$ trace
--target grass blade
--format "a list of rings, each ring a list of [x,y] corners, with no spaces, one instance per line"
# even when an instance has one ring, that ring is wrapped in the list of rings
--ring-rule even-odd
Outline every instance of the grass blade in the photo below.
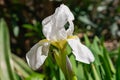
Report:
[[[1,80],[16,80],[16,79],[14,72],[12,64],[11,66],[12,62],[11,55],[10,54],[11,52],[10,51],[9,36],[9,35],[6,23],[5,22],[3,19],[0,19],[0,69],[1,73],[0,71],[1,76]]]

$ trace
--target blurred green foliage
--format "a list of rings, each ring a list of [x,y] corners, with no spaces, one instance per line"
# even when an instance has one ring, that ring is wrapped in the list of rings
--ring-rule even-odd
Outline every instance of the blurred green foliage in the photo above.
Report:
[[[105,47],[104,43],[105,41],[111,39],[109,40],[115,39],[119,41],[120,39],[120,1],[118,0],[57,0],[50,1],[48,0],[0,0],[0,18],[5,18],[0,20],[0,74],[0,80],[63,80],[65,79],[63,74],[54,60],[54,58],[50,54],[43,66],[39,70],[35,71],[31,70],[27,65],[25,61],[25,56],[26,52],[30,49],[32,45],[39,41],[39,40],[44,38],[43,34],[42,33],[42,28],[41,21],[46,17],[52,14],[57,6],[58,6],[62,3],[66,4],[70,8],[73,13],[75,17],[74,23],[75,27],[75,34],[79,33],[86,33],[91,32],[92,34],[88,34],[81,38],[84,39],[86,45],[90,48],[93,53],[95,57],[95,61],[92,65],[88,65],[81,63],[75,61],[74,56],[69,53],[69,56],[72,63],[73,68],[78,78],[78,80],[119,80],[120,78],[120,48],[117,48],[113,51],[108,51]],[[71,50],[68,46],[68,52],[71,52]],[[92,37],[92,40],[89,40],[88,37]],[[95,36],[97,35],[98,37]]]
[[[42,79],[43,80],[44,76],[44,75],[41,74],[37,75],[39,74],[31,70],[25,62],[20,58],[13,54],[12,54],[10,46],[10,44],[8,28],[4,20],[2,19],[0,19],[0,45],[1,43],[0,48],[0,80],[22,80],[20,79],[25,80],[25,79],[28,80],[36,80],[34,79],[40,80]]]
[[[10,48],[9,42],[9,38],[8,29],[6,24],[4,20],[2,18],[0,21],[0,39],[1,37],[0,44],[0,49],[1,51],[0,56],[0,76],[1,74],[0,79],[3,80],[38,80],[44,80],[42,79],[49,80],[65,80],[63,73],[62,73],[60,68],[57,66],[55,61],[53,57],[52,56],[52,51],[51,53],[44,64],[42,68],[41,68],[39,73],[32,71],[22,59],[11,53]],[[90,48],[93,53],[95,57],[95,62],[89,65],[77,62],[75,60],[73,55],[71,55],[71,50],[69,46],[67,47],[67,51],[69,54],[70,60],[72,64],[73,68],[74,71],[78,78],[78,80],[108,80],[106,79],[113,80],[119,80],[120,76],[119,75],[119,68],[120,64],[119,61],[120,55],[119,57],[120,52],[120,48],[118,48],[116,52],[117,52],[118,58],[116,58],[116,60],[114,64],[113,65],[112,60],[110,57],[110,52],[104,47],[103,42],[105,42],[101,40],[97,37],[94,37],[92,44],[86,35],[84,36],[85,42],[85,44]],[[113,56],[115,59],[114,55]],[[116,70],[115,68],[116,66]],[[117,65],[114,65],[115,64]]]

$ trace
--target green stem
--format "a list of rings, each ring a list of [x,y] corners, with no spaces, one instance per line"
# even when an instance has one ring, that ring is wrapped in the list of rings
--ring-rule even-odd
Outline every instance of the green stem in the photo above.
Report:
[[[77,80],[77,78],[72,68],[72,66],[69,60],[69,59],[66,54],[64,50],[60,50],[59,52],[55,49],[54,48],[54,53],[55,59],[58,65],[61,69],[65,76],[66,80]]]

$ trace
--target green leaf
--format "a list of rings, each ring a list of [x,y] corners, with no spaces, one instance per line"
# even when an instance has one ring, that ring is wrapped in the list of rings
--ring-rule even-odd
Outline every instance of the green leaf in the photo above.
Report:
[[[98,74],[94,65],[95,64],[90,65],[92,66],[92,70],[94,75],[95,80],[101,80],[100,76]]]
[[[86,45],[89,46],[90,46],[90,42],[86,34],[84,36]]]
[[[78,19],[82,22],[88,25],[90,25],[96,28],[98,26],[92,22],[88,17],[89,16],[85,15],[83,16],[79,16]]]
[[[24,24],[23,27],[30,30],[36,30],[34,26],[30,24]]]
[[[60,80],[65,80],[64,74],[63,73],[61,69],[59,69],[60,75]]]
[[[29,77],[24,80],[44,80],[44,75],[35,73],[33,74]]]
[[[117,62],[116,71],[116,80],[120,80],[120,46],[119,49]]]
[[[74,69],[75,74],[77,74],[77,70],[76,63],[75,59],[73,55],[70,56],[70,61],[72,65],[73,71]]]
[[[84,68],[82,64],[80,62],[77,67],[77,71],[76,74],[77,72],[76,76],[77,75],[79,80],[85,80],[86,79],[85,76]]]
[[[31,67],[27,67],[29,66],[20,58],[13,54],[12,53],[12,58],[14,62],[14,66],[15,68],[21,75],[22,76],[25,78],[30,76],[30,75],[34,73],[30,68]]]
[[[10,52],[11,53],[10,49],[9,38],[9,34],[7,26],[4,20],[2,19],[0,19],[0,73],[1,77],[0,75],[1,80],[16,80],[16,77],[14,72],[12,60],[11,56]]]

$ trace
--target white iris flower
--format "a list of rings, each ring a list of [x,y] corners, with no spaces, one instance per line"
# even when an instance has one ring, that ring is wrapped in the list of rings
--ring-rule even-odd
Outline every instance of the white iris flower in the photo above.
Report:
[[[63,49],[66,43],[68,43],[72,49],[72,53],[73,53],[77,61],[78,61],[89,64],[94,61],[94,57],[92,53],[86,46],[82,44],[77,36],[73,36],[74,26],[73,22],[74,18],[73,14],[71,12],[68,7],[63,4],[61,4],[60,7],[56,8],[55,13],[52,15],[46,18],[42,21],[43,29],[43,33],[46,38],[46,39],[40,41],[34,45],[26,55],[26,58],[28,63],[31,68],[35,70],[39,68],[44,62],[46,59],[48,55],[50,45],[53,45],[60,49]],[[69,26],[67,30],[66,30],[64,26],[65,26],[66,23],[69,23]]]

